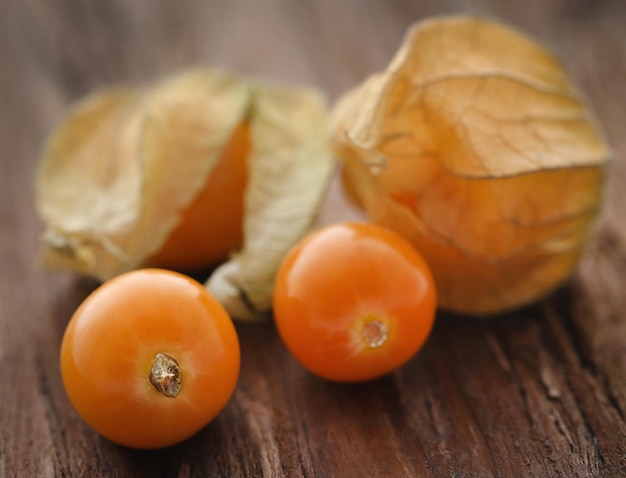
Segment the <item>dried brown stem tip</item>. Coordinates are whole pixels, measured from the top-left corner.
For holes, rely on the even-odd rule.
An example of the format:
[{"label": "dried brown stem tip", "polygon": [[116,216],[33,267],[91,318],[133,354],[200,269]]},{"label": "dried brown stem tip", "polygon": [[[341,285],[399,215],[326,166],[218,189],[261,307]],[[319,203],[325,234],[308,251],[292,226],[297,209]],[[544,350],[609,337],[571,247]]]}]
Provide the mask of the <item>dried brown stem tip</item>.
[{"label": "dried brown stem tip", "polygon": [[382,346],[386,342],[388,335],[388,330],[386,325],[379,320],[373,319],[364,323],[361,329],[361,338],[368,348],[377,348]]},{"label": "dried brown stem tip", "polygon": [[157,353],[155,357],[149,377],[151,384],[161,393],[167,397],[174,398],[179,394],[181,386],[180,367],[177,361],[171,356],[161,353]]}]

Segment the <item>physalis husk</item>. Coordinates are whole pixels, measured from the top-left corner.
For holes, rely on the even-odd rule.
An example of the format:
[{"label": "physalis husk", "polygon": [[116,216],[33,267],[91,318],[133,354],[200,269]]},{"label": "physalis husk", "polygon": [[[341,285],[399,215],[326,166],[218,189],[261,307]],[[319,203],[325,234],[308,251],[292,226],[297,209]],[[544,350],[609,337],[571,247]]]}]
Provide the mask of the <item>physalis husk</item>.
[{"label": "physalis husk", "polygon": [[561,65],[543,47],[515,30],[485,19],[462,16],[435,18],[413,26],[386,71],[371,77],[340,100],[334,109],[332,123],[337,153],[343,161],[344,179],[348,193],[365,208],[371,220],[399,231],[411,241],[429,262],[436,280],[440,305],[445,309],[482,316],[502,312],[536,300],[565,280],[573,272],[600,206],[606,164],[610,154],[600,132]]},{"label": "physalis husk", "polygon": [[198,69],[187,70],[137,88],[113,88],[99,91],[78,102],[48,140],[38,172],[36,188],[37,208],[46,226],[40,256],[46,268],[68,269],[104,280],[138,267],[157,266],[187,270],[230,261],[214,272],[207,286],[237,318],[251,318],[269,309],[274,274],[285,252],[309,230],[334,165],[329,144],[326,106],[319,92],[244,79],[217,69]]}]

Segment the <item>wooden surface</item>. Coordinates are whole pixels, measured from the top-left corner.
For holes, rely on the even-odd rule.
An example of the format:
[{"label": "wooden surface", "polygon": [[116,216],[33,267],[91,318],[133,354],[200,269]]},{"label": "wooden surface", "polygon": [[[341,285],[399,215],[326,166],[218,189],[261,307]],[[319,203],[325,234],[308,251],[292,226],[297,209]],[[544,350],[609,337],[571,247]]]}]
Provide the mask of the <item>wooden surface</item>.
[{"label": "wooden surface", "polygon": [[[309,476],[330,477],[625,477],[626,471],[626,220],[626,4],[621,0],[531,0],[503,2],[495,0],[421,0],[215,1],[83,0],[1,0],[0,5],[0,443],[0,475],[8,477],[193,477]],[[242,346],[242,371],[238,388],[224,412],[198,435],[178,446],[150,453],[117,447],[98,436],[83,423],[66,398],[59,374],[58,351],[65,323],[94,285],[67,275],[42,273],[33,267],[41,225],[34,212],[32,195],[34,170],[44,138],[70,102],[103,85],[144,80],[192,64],[224,65],[242,73],[316,86],[327,92],[330,100],[386,64],[410,23],[430,14],[468,12],[490,15],[522,28],[554,49],[593,104],[615,152],[603,218],[583,263],[570,283],[543,302],[497,320],[480,323],[440,313],[434,333],[423,351],[402,370],[376,382],[351,387],[327,383],[308,374],[286,353],[272,325],[238,325]],[[330,222],[353,216],[333,184],[321,221]]]}]

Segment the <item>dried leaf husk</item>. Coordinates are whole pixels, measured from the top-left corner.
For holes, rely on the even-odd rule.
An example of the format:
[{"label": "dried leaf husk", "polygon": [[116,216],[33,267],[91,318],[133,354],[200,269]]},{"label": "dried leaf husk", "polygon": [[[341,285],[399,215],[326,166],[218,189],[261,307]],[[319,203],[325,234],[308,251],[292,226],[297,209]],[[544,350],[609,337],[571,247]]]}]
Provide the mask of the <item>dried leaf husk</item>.
[{"label": "dried leaf husk", "polygon": [[233,130],[245,115],[249,98],[249,87],[240,80],[215,70],[192,70],[162,80],[142,88],[99,91],[78,103],[51,136],[44,150],[37,177],[37,208],[46,226],[40,255],[44,265],[53,269],[66,268],[104,280],[142,265],[149,256],[159,249],[178,220],[178,211],[189,203],[205,182]]},{"label": "dried leaf husk", "polygon": [[[104,281],[123,272],[145,266],[160,251],[179,222],[182,213],[207,183],[231,137],[245,123],[249,125],[251,144],[247,160],[249,179],[245,194],[244,251],[233,259],[237,265],[232,294],[222,298],[232,315],[250,318],[268,310],[274,273],[282,256],[312,221],[333,165],[329,142],[326,107],[319,93],[305,89],[270,85],[244,79],[220,70],[199,68],[181,72],[145,86],[99,91],[78,103],[51,136],[44,150],[38,173],[36,190],[38,210],[46,226],[40,253],[41,262],[50,269],[69,269]],[[296,170],[309,175],[296,189],[285,183],[301,177]],[[297,218],[283,220],[297,210]]]},{"label": "dried leaf husk", "polygon": [[270,310],[274,276],[283,258],[293,245],[309,231],[312,226],[334,167],[330,146],[328,125],[324,100],[317,92],[311,90],[278,88],[271,85],[262,85],[256,89],[251,105],[251,115],[256,119],[251,124],[252,142],[255,146],[250,157],[250,183],[245,196],[246,214],[244,225],[245,242],[242,251],[215,271],[207,283],[207,288],[222,302],[232,315],[244,319],[255,319]]},{"label": "dried leaf husk", "polygon": [[580,258],[586,240],[600,208],[606,164],[610,155],[599,129],[560,64],[544,48],[523,35],[500,24],[479,18],[459,16],[435,18],[413,26],[386,72],[373,76],[339,100],[332,117],[336,149],[343,162],[346,189],[366,210],[371,220],[399,231],[414,243],[430,264],[437,282],[440,307],[462,313],[483,316],[507,311],[540,298],[570,276]]}]

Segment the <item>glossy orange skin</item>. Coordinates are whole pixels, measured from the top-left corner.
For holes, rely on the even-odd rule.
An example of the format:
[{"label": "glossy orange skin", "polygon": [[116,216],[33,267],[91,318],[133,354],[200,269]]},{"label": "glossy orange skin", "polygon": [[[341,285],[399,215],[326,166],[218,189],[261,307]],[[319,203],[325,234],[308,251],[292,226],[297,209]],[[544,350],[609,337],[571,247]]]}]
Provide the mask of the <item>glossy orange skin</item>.
[{"label": "glossy orange skin", "polygon": [[[433,326],[436,308],[436,294],[432,276],[428,266],[419,254],[405,239],[386,229],[367,223],[347,223],[329,226],[314,233],[298,244],[283,261],[276,280],[273,301],[275,321],[277,329],[287,348],[303,366],[322,378],[340,382],[360,382],[380,377],[403,365],[415,355],[424,344]],[[374,323],[386,329],[386,340],[376,346],[369,345],[364,325]]]},{"label": "glossy orange skin", "polygon": [[214,265],[227,259],[229,254],[241,248],[243,241],[244,199],[248,178],[248,169],[247,162],[250,150],[250,133],[248,123],[244,122],[237,127],[203,188],[194,199],[180,214],[180,221],[168,237],[163,247],[148,262],[157,266],[177,270],[192,270]]},{"label": "glossy orange skin", "polygon": [[[197,282],[181,274],[155,269],[144,269],[118,276],[100,287],[86,299],[71,318],[62,341],[60,360],[63,383],[71,401],[84,420],[99,433],[113,442],[130,447],[147,449],[168,446],[186,439],[201,429],[221,411],[234,391],[240,369],[240,350],[236,331],[230,318],[220,304]],[[175,398],[163,396],[150,382],[149,376],[155,355],[160,352],[174,357],[181,367],[181,391]]]}]

